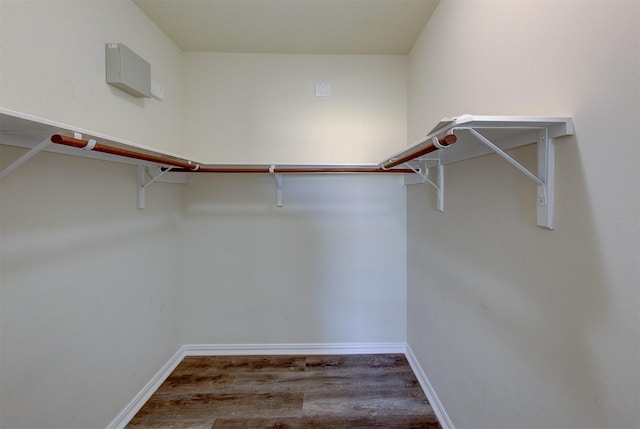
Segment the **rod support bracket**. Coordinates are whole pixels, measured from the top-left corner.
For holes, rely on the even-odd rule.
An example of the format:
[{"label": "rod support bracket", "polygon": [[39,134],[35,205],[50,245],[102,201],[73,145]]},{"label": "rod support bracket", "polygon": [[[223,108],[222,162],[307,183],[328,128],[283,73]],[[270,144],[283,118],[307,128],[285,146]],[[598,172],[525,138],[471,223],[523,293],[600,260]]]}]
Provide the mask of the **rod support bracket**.
[{"label": "rod support bracket", "polygon": [[283,175],[279,173],[274,173],[274,175],[276,186],[276,207],[280,207],[279,208],[283,207]]},{"label": "rod support bracket", "polygon": [[283,178],[281,173],[276,173],[276,166],[272,164],[269,169],[269,173],[274,175],[276,186],[276,207],[283,208]]},{"label": "rod support bracket", "polygon": [[138,209],[142,211],[145,207],[145,191],[146,183],[145,185],[146,177],[146,167],[139,164],[137,168],[138,174]]},{"label": "rod support bracket", "polygon": [[[403,165],[412,170],[414,174],[420,177],[417,181],[416,179],[410,180],[405,176],[405,185],[421,183],[427,183],[436,189],[437,195],[437,207],[438,211],[443,212],[444,210],[444,167],[440,160],[441,159],[420,159],[420,168],[416,168],[409,163],[408,162]],[[437,175],[435,181],[431,180],[429,176],[429,163],[434,163],[437,169]]]}]

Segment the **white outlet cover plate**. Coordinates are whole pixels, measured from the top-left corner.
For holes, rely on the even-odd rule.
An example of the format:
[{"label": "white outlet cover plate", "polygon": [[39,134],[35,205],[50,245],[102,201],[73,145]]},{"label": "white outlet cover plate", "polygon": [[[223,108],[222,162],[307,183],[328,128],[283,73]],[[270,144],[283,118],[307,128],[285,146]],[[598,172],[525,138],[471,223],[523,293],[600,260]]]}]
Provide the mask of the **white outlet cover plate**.
[{"label": "white outlet cover plate", "polygon": [[316,82],[315,85],[315,95],[320,97],[321,96],[331,96],[332,89],[331,87],[331,83],[329,82]]},{"label": "white outlet cover plate", "polygon": [[159,83],[152,81],[151,82],[151,95],[158,100],[163,100],[165,96],[165,90],[163,85]]}]

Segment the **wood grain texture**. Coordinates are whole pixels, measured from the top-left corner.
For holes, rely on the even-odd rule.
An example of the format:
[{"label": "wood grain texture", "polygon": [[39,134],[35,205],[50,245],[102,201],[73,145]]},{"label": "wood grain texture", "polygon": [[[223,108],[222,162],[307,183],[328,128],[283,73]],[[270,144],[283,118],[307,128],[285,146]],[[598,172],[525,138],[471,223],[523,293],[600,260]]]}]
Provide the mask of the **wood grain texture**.
[{"label": "wood grain texture", "polygon": [[365,355],[297,356],[201,356],[186,357],[129,423],[128,428],[202,428],[211,429],[232,428],[236,429],[289,428],[293,429],[320,428],[441,428],[406,359],[402,354],[370,354]]}]

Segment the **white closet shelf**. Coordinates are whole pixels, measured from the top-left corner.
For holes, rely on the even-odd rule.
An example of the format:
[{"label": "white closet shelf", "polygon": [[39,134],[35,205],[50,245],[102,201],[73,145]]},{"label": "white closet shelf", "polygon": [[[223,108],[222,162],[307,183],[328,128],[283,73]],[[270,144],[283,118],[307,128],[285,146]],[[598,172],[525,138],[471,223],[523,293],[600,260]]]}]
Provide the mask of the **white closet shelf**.
[{"label": "white closet shelf", "polygon": [[[77,156],[101,159],[110,161],[151,167],[160,165],[168,167],[175,163],[174,168],[192,172],[265,173],[300,173],[381,172],[404,173],[411,172],[402,168],[391,171],[381,170],[378,164],[369,163],[353,164],[336,163],[328,164],[296,164],[246,163],[240,164],[218,163],[208,163],[187,159],[179,155],[142,145],[126,140],[102,134],[65,124],[6,109],[0,107],[0,144],[32,149],[58,135],[64,140],[83,140],[70,145],[62,144],[53,144],[44,146],[40,150]],[[115,149],[114,153],[91,150],[82,150],[89,140],[95,140],[98,145],[105,145]],[[119,154],[117,150],[134,152],[143,156],[161,158],[161,160],[150,161]],[[184,168],[180,167],[181,163],[185,164]]]},{"label": "white closet shelf", "polygon": [[[537,186],[537,224],[544,228],[553,229],[554,186],[555,167],[554,144],[556,138],[574,134],[573,120],[569,117],[486,116],[468,115],[442,119],[427,136],[402,151],[382,161],[381,168],[403,164],[417,173],[406,179],[405,184],[428,183],[437,189],[439,211],[444,211],[444,165],[492,153],[496,153],[534,182]],[[537,144],[538,156],[537,175],[531,172],[504,151],[533,143]],[[447,136],[455,136],[454,144],[444,147],[438,144]],[[437,177],[434,182],[429,176],[429,167],[437,167]],[[440,150],[430,150],[434,145]]]},{"label": "white closet shelf", "polygon": [[436,152],[435,156],[427,155],[421,159],[430,159],[439,160],[442,165],[465,160],[495,152],[481,142],[467,130],[473,129],[479,132],[503,151],[537,142],[541,131],[547,133],[549,138],[555,138],[574,134],[573,120],[569,117],[539,117],[517,116],[482,116],[466,114],[456,117],[442,119],[431,131],[427,136],[400,152],[389,157],[382,162],[382,166],[387,165],[392,161],[403,157],[428,145],[433,138],[453,134],[457,136],[457,142],[444,150]]},{"label": "white closet shelf", "polygon": [[[0,178],[5,176],[42,150],[72,155],[137,165],[139,174],[139,208],[144,208],[144,189],[153,182],[187,183],[185,173],[201,172],[208,173],[270,173],[274,175],[277,189],[277,205],[282,207],[282,175],[296,173],[406,173],[406,184],[429,183],[437,189],[439,211],[444,209],[444,165],[491,153],[497,153],[537,184],[538,225],[551,230],[553,225],[554,138],[574,134],[573,119],[566,117],[482,116],[466,115],[442,119],[427,136],[400,152],[376,164],[206,164],[132,142],[22,113],[0,108],[0,144],[25,148],[30,150],[1,171]],[[532,173],[503,151],[532,143],[538,143],[538,173]],[[437,166],[437,177],[434,182],[429,176],[429,167]]]},{"label": "white closet shelf", "polygon": [[[53,135],[60,135],[85,139],[92,139],[111,146],[117,148],[139,152],[143,154],[189,163],[189,161],[179,155],[142,145],[126,140],[106,135],[69,125],[6,109],[0,107],[0,144],[32,149],[42,142],[49,141]],[[105,160],[136,165],[155,166],[157,163],[113,155],[56,144],[49,144],[41,149],[45,151]]]}]

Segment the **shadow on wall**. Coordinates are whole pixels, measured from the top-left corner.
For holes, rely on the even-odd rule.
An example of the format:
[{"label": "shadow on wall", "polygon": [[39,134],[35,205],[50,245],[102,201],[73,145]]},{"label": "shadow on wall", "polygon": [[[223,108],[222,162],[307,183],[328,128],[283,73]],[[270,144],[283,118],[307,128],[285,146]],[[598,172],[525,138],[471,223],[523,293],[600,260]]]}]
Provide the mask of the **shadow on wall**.
[{"label": "shadow on wall", "polygon": [[[410,331],[410,341],[429,335],[429,342],[446,349],[439,352],[427,352],[426,362],[436,359],[437,353],[450,359],[445,365],[452,371],[461,367],[458,380],[433,380],[445,406],[463,391],[491,391],[491,398],[503,397],[499,404],[474,401],[480,412],[487,406],[494,407],[496,416],[520,413],[523,421],[533,421],[526,413],[558,412],[557,402],[562,402],[565,413],[575,415],[589,427],[607,427],[609,407],[593,407],[604,402],[611,388],[592,347],[603,321],[610,318],[611,302],[588,196],[576,138],[564,138],[559,151],[556,190],[556,231],[547,231],[536,227],[535,184],[494,155],[446,167],[445,213],[434,212],[435,194],[429,187],[412,186],[409,192],[409,281],[410,319],[413,296],[423,299],[421,311],[434,313],[421,321],[447,327],[442,331],[427,326],[428,335]],[[516,150],[514,155],[535,172],[536,145]],[[523,414],[511,407],[517,398],[528,403]],[[473,416],[476,410],[468,409],[464,415]],[[549,422],[559,417],[549,413]],[[541,418],[538,427],[548,427]],[[571,177],[563,176],[562,171],[571,172]],[[457,424],[465,426],[463,416]],[[503,414],[500,408],[512,408]]]},{"label": "shadow on wall", "polygon": [[[145,211],[137,210],[137,173],[135,167],[128,165],[114,164],[93,160],[81,160],[64,155],[41,153],[2,180],[2,216],[5,227],[3,233],[3,262],[13,270],[28,269],[33,263],[46,264],[72,260],[127,247],[127,243],[143,242],[167,234],[177,234],[181,226],[178,212],[159,213],[152,208]],[[2,147],[2,166],[6,166],[25,152],[22,148]],[[167,196],[160,193],[152,205],[162,206],[168,202]],[[155,189],[150,189],[150,200],[154,200]],[[168,195],[182,191],[178,188],[173,188]]]}]

